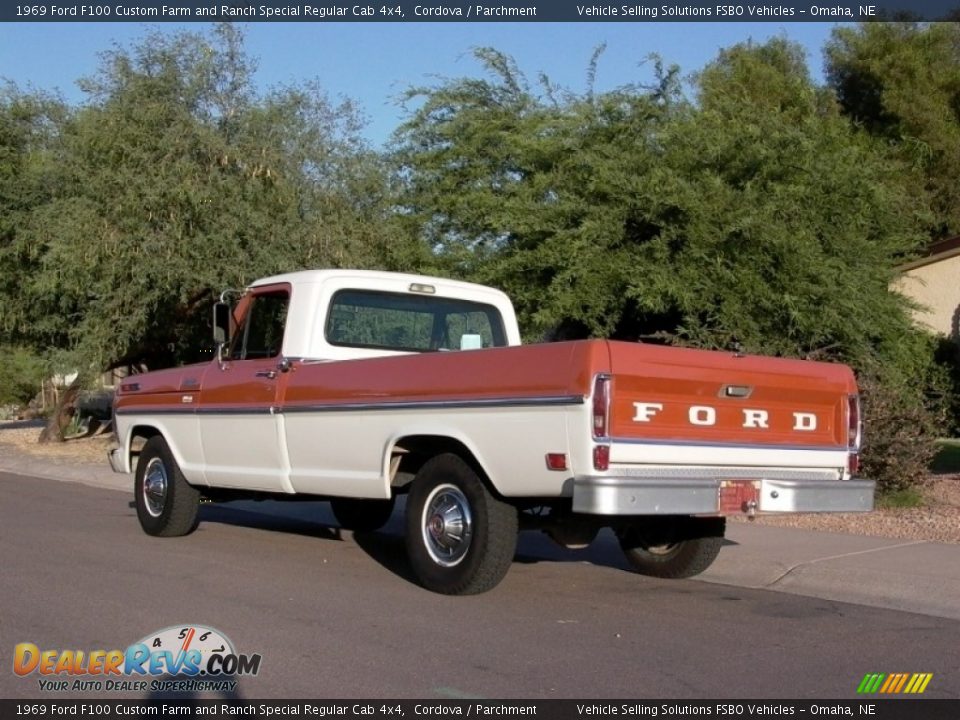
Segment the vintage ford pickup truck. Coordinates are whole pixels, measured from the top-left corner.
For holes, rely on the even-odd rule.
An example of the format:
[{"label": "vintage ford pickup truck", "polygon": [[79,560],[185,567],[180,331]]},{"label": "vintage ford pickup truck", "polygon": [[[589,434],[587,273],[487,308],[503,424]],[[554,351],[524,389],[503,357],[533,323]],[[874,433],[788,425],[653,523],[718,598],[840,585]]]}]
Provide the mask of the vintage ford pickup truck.
[{"label": "vintage ford pickup truck", "polygon": [[109,456],[115,471],[134,474],[135,505],[142,528],[152,536],[186,535],[196,527],[200,502],[251,498],[329,500],[338,523],[355,531],[374,531],[388,522],[397,496],[406,495],[406,543],[413,572],[426,588],[451,595],[484,592],[502,580],[513,559],[518,529],[539,527],[565,546],[584,546],[604,527],[613,528],[631,565],[643,574],[685,578],[705,570],[719,553],[727,515],[738,514],[871,510],[875,483],[857,477],[862,426],[857,390],[850,368],[839,365],[601,340],[522,345],[510,299],[496,289],[438,278],[367,271],[315,270],[270,277],[253,283],[232,307],[221,301],[214,310],[217,358],[209,363],[130,376],[118,387],[114,407],[118,446]]}]

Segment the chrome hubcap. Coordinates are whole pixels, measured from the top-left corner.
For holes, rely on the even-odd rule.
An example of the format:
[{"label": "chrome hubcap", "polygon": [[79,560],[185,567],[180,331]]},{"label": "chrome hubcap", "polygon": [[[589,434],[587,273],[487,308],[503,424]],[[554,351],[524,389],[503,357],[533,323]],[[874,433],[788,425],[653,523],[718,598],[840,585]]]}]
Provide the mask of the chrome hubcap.
[{"label": "chrome hubcap", "polygon": [[669,544],[665,544],[653,546],[649,546],[645,548],[650,555],[666,556],[676,551],[678,544],[676,543],[671,543]]},{"label": "chrome hubcap", "polygon": [[444,484],[433,489],[425,502],[421,524],[424,544],[432,560],[443,567],[451,567],[460,563],[466,556],[471,542],[473,529],[471,512],[469,502],[461,490],[454,485]]},{"label": "chrome hubcap", "polygon": [[168,488],[168,480],[165,466],[160,458],[154,458],[149,461],[144,474],[142,491],[145,509],[153,517],[159,517],[162,513],[165,506]]}]

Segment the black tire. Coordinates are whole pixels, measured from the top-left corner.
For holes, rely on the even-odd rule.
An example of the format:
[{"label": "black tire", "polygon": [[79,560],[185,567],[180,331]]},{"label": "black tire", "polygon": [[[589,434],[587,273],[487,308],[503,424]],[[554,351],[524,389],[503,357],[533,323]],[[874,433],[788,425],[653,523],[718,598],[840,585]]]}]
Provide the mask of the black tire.
[{"label": "black tire", "polygon": [[474,470],[456,454],[443,454],[430,459],[418,472],[412,484],[407,503],[406,518],[406,543],[409,559],[415,575],[424,587],[435,592],[452,595],[478,594],[490,590],[502,580],[511,565],[517,544],[518,516],[514,507],[494,497]]},{"label": "black tire", "polygon": [[141,451],[135,474],[135,502],[138,518],[144,531],[151,536],[171,537],[187,535],[196,528],[201,494],[185,480],[165,440],[158,435],[149,439]]},{"label": "black tire", "polygon": [[628,561],[635,571],[643,575],[671,579],[687,578],[695,576],[706,570],[716,559],[723,544],[725,524],[723,519],[710,518],[698,521],[691,518],[685,525],[690,536],[680,539],[671,539],[664,541],[663,537],[652,541],[644,537],[642,530],[631,530],[618,534],[621,547]]},{"label": "black tire", "polygon": [[389,520],[392,514],[394,506],[394,497],[388,500],[344,498],[334,498],[330,500],[331,509],[338,523],[342,528],[356,532],[373,532],[383,527]]}]

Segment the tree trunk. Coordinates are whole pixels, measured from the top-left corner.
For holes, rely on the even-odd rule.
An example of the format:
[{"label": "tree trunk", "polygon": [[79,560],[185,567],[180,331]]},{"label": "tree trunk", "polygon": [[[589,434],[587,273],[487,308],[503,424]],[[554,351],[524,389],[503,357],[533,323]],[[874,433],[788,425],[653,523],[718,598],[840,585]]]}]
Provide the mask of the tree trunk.
[{"label": "tree trunk", "polygon": [[81,378],[79,375],[62,394],[38,439],[38,443],[64,442],[64,431],[68,427],[75,412],[77,402],[82,385]]}]

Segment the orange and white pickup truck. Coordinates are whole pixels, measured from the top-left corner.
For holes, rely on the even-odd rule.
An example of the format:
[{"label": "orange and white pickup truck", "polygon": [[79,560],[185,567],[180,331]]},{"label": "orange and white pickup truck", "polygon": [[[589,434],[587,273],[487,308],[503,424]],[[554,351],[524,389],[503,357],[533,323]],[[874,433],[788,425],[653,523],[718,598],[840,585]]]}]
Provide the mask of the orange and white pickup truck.
[{"label": "orange and white pickup truck", "polygon": [[368,271],[317,270],[267,277],[252,284],[232,307],[220,301],[213,314],[218,357],[208,363],[130,376],[120,384],[113,404],[118,445],[109,455],[114,471],[134,474],[135,504],[143,530],[157,536],[185,535],[197,527],[199,502],[252,498],[329,500],[337,521],[347,529],[372,532],[388,522],[398,496],[405,495],[406,546],[414,574],[427,589],[450,594],[478,593],[496,586],[511,565],[519,528],[540,528],[565,546],[585,546],[603,527],[613,528],[631,565],[641,573],[663,577],[689,577],[706,569],[720,551],[727,515],[872,510],[874,482],[856,477],[862,428],[853,372],[843,365],[599,340],[522,345],[510,299],[496,289],[438,278]]}]

